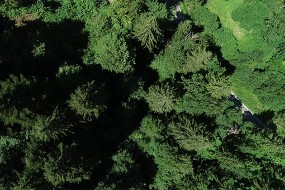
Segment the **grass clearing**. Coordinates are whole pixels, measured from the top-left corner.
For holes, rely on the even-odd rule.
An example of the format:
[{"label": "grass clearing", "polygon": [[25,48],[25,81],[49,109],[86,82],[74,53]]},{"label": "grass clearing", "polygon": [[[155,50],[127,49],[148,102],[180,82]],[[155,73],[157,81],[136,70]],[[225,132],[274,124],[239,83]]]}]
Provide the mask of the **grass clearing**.
[{"label": "grass clearing", "polygon": [[237,39],[237,40],[241,40],[245,35],[247,31],[243,28],[238,25],[240,25],[239,22],[234,21],[231,16],[232,15],[232,11],[237,8],[241,5],[243,4],[243,0],[227,0],[229,1],[221,0],[209,0],[207,4],[207,8],[213,13],[217,15],[220,19],[223,25],[228,28],[232,30],[233,34]]},{"label": "grass clearing", "polygon": [[234,77],[231,78],[232,85],[232,89],[236,95],[242,102],[242,103],[250,109],[253,113],[257,114],[262,112],[268,110],[268,109],[265,105],[260,102],[257,96],[242,84],[239,81],[239,80]]}]

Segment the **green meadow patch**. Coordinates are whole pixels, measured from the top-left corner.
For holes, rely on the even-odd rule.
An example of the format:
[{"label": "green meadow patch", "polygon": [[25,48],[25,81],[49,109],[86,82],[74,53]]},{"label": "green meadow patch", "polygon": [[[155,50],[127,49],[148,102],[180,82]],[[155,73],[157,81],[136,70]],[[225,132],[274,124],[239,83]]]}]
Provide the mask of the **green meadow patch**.
[{"label": "green meadow patch", "polygon": [[232,0],[228,1],[222,0],[209,0],[207,4],[207,8],[213,13],[217,15],[220,19],[224,27],[228,28],[232,30],[234,36],[239,40],[240,40],[245,36],[247,32],[244,28],[240,27],[240,23],[236,21],[233,20],[231,15],[233,10],[238,8],[243,4],[243,0]]},{"label": "green meadow patch", "polygon": [[232,76],[231,79],[232,85],[232,89],[237,96],[253,113],[257,113],[257,114],[267,110],[268,108],[263,104],[259,101],[258,96],[253,93],[255,92],[253,92],[243,84],[242,83],[239,79],[234,76]]}]

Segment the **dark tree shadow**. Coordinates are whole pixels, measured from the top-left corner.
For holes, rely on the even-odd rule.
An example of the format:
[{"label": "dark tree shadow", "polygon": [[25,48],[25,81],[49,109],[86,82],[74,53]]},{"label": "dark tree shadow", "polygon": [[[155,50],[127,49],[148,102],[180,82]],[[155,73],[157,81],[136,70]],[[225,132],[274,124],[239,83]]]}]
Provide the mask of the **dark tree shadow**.
[{"label": "dark tree shadow", "polygon": [[[78,144],[81,148],[80,147],[81,152],[80,153],[84,155],[84,159],[89,160],[92,167],[92,172],[91,179],[84,182],[78,185],[74,184],[66,184],[65,188],[72,189],[89,189],[93,187],[100,181],[105,178],[110,171],[113,165],[112,157],[118,150],[123,142],[128,138],[130,134],[140,126],[140,123],[146,112],[146,108],[142,107],[145,105],[139,105],[131,109],[126,109],[121,105],[119,100],[115,100],[110,102],[110,106],[106,112],[99,117],[99,119],[92,122],[87,123],[76,126],[73,137],[68,138],[73,138],[78,140]],[[151,161],[139,154],[137,149],[134,148],[134,154],[141,156],[136,156],[137,162],[141,162],[145,164],[149,163],[150,165]],[[147,172],[141,174],[139,170],[137,174],[143,175],[149,182],[151,176],[147,176]],[[151,170],[155,166],[146,166],[145,170]],[[113,181],[119,176],[114,176]],[[130,171],[134,173],[132,175],[134,175],[135,171]]]},{"label": "dark tree shadow", "polygon": [[36,3],[38,1],[36,0],[18,0],[17,3],[18,3],[20,7],[27,7],[32,5]]},{"label": "dark tree shadow", "polygon": [[[88,34],[82,32],[84,25],[82,22],[67,20],[60,23],[47,23],[35,20],[19,27],[15,27],[13,21],[8,21],[1,23],[7,32],[1,33],[0,46],[0,80],[6,79],[10,73],[18,76],[21,74],[28,78],[37,77],[37,81],[35,85],[31,87],[29,97],[35,97],[37,101],[30,105],[29,102],[23,106],[32,107],[33,112],[46,115],[54,110],[58,106],[68,109],[66,103],[72,92],[79,86],[93,80],[106,85],[106,96],[110,96],[110,100],[107,104],[107,109],[99,118],[92,121],[83,121],[79,116],[74,113],[68,113],[67,120],[76,124],[72,130],[73,133],[61,140],[68,143],[74,141],[78,144],[80,152],[77,153],[90,163],[92,174],[91,179],[83,182],[78,185],[70,184],[65,185],[66,189],[91,189],[106,173],[112,166],[112,157],[117,151],[119,147],[128,137],[133,131],[139,128],[141,120],[147,113],[147,106],[142,102],[138,102],[131,104],[127,101],[137,82],[137,78],[148,76],[144,75],[139,76],[139,73],[134,73],[135,76],[117,75],[103,70],[98,66],[87,66],[82,63],[82,57],[88,42]],[[79,65],[83,68],[77,73],[71,74],[65,77],[56,77],[57,69],[63,65]],[[34,54],[35,47],[39,47],[41,44],[45,44],[43,53],[36,55]],[[139,162],[145,163],[152,162],[142,156]],[[141,68],[142,72],[151,72],[145,70]],[[148,82],[152,83],[153,79],[149,79]],[[56,141],[49,146],[56,145]],[[149,166],[147,171],[154,167]],[[146,172],[143,176],[148,178]],[[34,105],[41,105],[34,108]],[[44,101],[42,98],[44,94]]]},{"label": "dark tree shadow", "polygon": [[276,130],[276,126],[272,121],[272,120],[274,116],[274,112],[272,111],[265,111],[261,113],[256,115],[259,119],[267,125],[267,127],[273,130]]},{"label": "dark tree shadow", "polygon": [[45,1],[47,0],[43,1],[44,6],[50,10],[51,12],[55,13],[58,8],[59,8],[61,4],[59,2],[51,1]]},{"label": "dark tree shadow", "polygon": [[[39,21],[28,22],[25,26],[17,27],[10,26],[5,36],[1,39],[0,48],[1,50],[0,55],[2,62],[0,65],[1,79],[6,78],[8,74],[19,74],[21,73],[27,76],[47,77],[54,76],[59,66],[66,64],[72,65],[75,64],[82,64],[82,59],[83,51],[86,47],[88,42],[88,37],[86,33],[82,32],[84,25],[82,22],[67,20],[60,23],[46,23]],[[35,55],[35,48],[43,44],[43,53],[39,55]]]},{"label": "dark tree shadow", "polygon": [[221,62],[221,66],[226,68],[226,74],[229,75],[233,74],[236,68],[236,67],[229,62],[229,60],[227,60],[223,57],[221,49],[221,47],[218,47],[212,40],[210,41],[209,42],[209,49],[212,53],[213,51],[217,57],[217,58],[219,62],[220,64]]}]

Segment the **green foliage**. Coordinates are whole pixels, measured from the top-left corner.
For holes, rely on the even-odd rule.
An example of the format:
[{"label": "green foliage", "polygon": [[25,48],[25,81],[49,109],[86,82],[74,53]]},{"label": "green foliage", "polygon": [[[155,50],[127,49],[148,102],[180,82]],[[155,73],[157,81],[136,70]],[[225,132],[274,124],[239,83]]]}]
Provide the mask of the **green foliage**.
[{"label": "green foliage", "polygon": [[[43,174],[46,180],[56,187],[62,185],[67,182],[70,183],[79,183],[84,180],[86,180],[90,178],[90,174],[89,170],[85,165],[83,158],[78,158],[78,156],[74,156],[76,155],[78,150],[76,149],[74,144],[69,145],[65,145],[62,143],[60,143],[55,151],[47,156],[44,166],[43,170]],[[74,155],[73,159],[68,155]]]},{"label": "green foliage", "polygon": [[[283,104],[284,100],[283,101],[285,75],[281,73],[273,71],[261,72],[250,70],[238,70],[232,79],[236,89],[237,93],[240,94],[247,91],[239,92],[244,88],[248,90],[251,97],[252,95],[251,99],[256,99],[250,102],[256,102],[255,105],[248,104],[252,107],[260,108],[261,111],[266,110],[280,111],[284,109],[285,105]],[[241,100],[244,100],[244,95],[241,95]]]},{"label": "green foliage", "polygon": [[114,164],[113,169],[114,173],[123,174],[128,172],[128,169],[134,162],[133,158],[132,160],[132,155],[128,152],[125,150],[121,150],[123,151],[120,151],[112,157],[112,159],[114,162]]},{"label": "green foliage", "polygon": [[16,152],[20,145],[20,143],[19,139],[14,138],[6,136],[0,136],[0,165],[6,164],[7,162],[7,160],[5,159],[11,158],[14,153],[15,155],[15,150]]},{"label": "green foliage", "polygon": [[94,12],[90,17],[90,18],[86,20],[86,30],[90,32],[90,42],[88,43],[93,44],[94,42],[92,41],[96,41],[100,38],[105,35],[107,31],[110,32],[112,25],[111,21],[105,13],[103,7],[102,9],[95,11]]},{"label": "green foliage", "polygon": [[158,43],[161,42],[163,36],[156,18],[152,18],[143,16],[140,19],[136,24],[134,27],[134,34],[136,38],[140,41],[142,45],[148,49],[149,51],[153,51],[157,46]]},{"label": "green foliage", "polygon": [[[194,7],[193,14],[188,15],[192,17],[193,17],[196,24],[202,26],[200,25],[205,26],[205,33],[209,33],[210,34],[216,32],[219,27],[219,20],[218,16],[209,11],[204,5],[203,7],[199,1],[193,5],[192,6]],[[191,9],[191,1],[188,0],[187,4]],[[193,2],[195,2],[194,0]]]},{"label": "green foliage", "polygon": [[[111,2],[109,6],[104,10],[106,12],[104,12],[108,17],[110,20],[112,24],[112,27],[117,31],[121,31],[119,32],[125,33],[132,28],[132,24],[133,18],[131,14],[134,14],[136,10],[132,10],[132,8],[130,13],[128,9],[129,8],[133,7],[131,6],[129,2],[121,0],[116,0],[112,2]],[[131,4],[135,4],[135,2],[134,0]]]},{"label": "green foliage", "polygon": [[191,51],[191,55],[188,55],[186,61],[186,63],[181,70],[181,71],[183,74],[187,74],[189,72],[195,72],[193,73],[200,71],[200,70],[205,68],[205,64],[206,66],[209,62],[212,54],[208,51],[205,50],[200,47],[199,47],[192,52]]},{"label": "green foliage", "polygon": [[57,0],[53,5],[53,2],[44,2],[45,5],[50,3],[52,5],[50,6],[45,7],[45,11],[42,15],[43,19],[44,20],[48,22],[58,22],[62,21],[66,19],[75,19],[84,21],[88,19],[89,19],[90,15],[92,15],[96,9],[103,1],[101,0],[74,0],[70,1],[64,0]]},{"label": "green foliage", "polygon": [[146,6],[148,11],[141,14],[140,14],[138,18],[134,24],[134,36],[140,41],[142,45],[148,49],[151,53],[154,49],[157,49],[159,43],[160,45],[163,40],[163,33],[161,25],[164,20],[167,19],[168,15],[168,11],[165,5],[156,1],[146,1],[145,6]]},{"label": "green foliage", "polygon": [[151,86],[148,90],[144,97],[147,103],[148,103],[151,110],[157,113],[167,113],[173,110],[174,106],[175,106],[176,96],[174,92],[174,90],[167,82],[166,84],[158,85]]},{"label": "green foliage", "polygon": [[58,77],[62,77],[67,76],[78,73],[79,71],[80,73],[81,67],[78,65],[62,65],[64,66],[59,67],[57,75]]},{"label": "green foliage", "polygon": [[37,45],[35,45],[33,50],[32,51],[32,52],[35,57],[44,56],[45,54],[45,43],[40,43]]},{"label": "green foliage", "polygon": [[191,79],[182,78],[182,83],[186,91],[182,97],[177,100],[177,103],[175,107],[175,110],[179,113],[184,111],[185,112],[196,115],[199,115],[204,113],[208,115],[215,115],[217,114],[227,106],[227,102],[223,100],[219,100],[211,96],[211,94],[207,91],[205,77],[199,74],[194,74]]},{"label": "green foliage", "polygon": [[[0,82],[1,89],[0,90],[0,119],[6,124],[19,124],[25,126],[31,125],[34,121],[35,115],[28,107],[32,107],[31,103],[32,104],[35,100],[31,92],[31,87],[34,82],[31,80],[26,79],[22,74],[18,77],[11,75],[8,79]],[[25,97],[21,96],[25,93]]]},{"label": "green foliage", "polygon": [[229,95],[230,93],[230,82],[228,78],[222,75],[222,73],[219,73],[209,72],[206,76],[208,83],[206,87],[207,91],[211,94],[211,96],[215,98],[220,99]]},{"label": "green foliage", "polygon": [[235,156],[231,154],[224,152],[220,153],[219,153],[216,158],[218,159],[220,167],[230,172],[235,174],[236,177],[241,178],[248,178],[250,179],[256,177],[256,173],[260,172],[260,171],[262,168],[257,162],[247,161],[242,160]]},{"label": "green foliage", "polygon": [[99,39],[96,43],[92,45],[92,50],[94,53],[95,64],[96,63],[101,65],[103,69],[111,71],[117,73],[131,72],[133,70],[133,66],[135,63],[134,59],[132,56],[127,44],[126,40],[120,36],[114,33],[109,33],[111,34],[107,34]]},{"label": "green foliage", "polygon": [[225,112],[219,115],[215,118],[215,123],[216,123],[218,127],[215,132],[217,133],[217,135],[224,139],[228,134],[227,130],[231,128],[232,127],[238,127],[243,125],[243,116],[240,110],[241,109],[234,108],[236,109],[231,109],[230,107],[224,111]]},{"label": "green foliage", "polygon": [[[284,0],[247,0],[185,0],[181,1],[135,0],[5,0],[0,2],[0,16],[1,24],[0,39],[1,48],[0,59],[0,189],[115,189],[156,189],[160,190],[177,189],[285,189],[284,131],[285,45]],[[232,90],[253,113],[261,113],[265,124],[269,125],[270,129],[261,129],[254,125],[251,116],[241,112],[240,105],[229,97]]]},{"label": "green foliage", "polygon": [[284,146],[282,142],[275,141],[274,139],[269,139],[269,137],[265,136],[260,133],[256,133],[254,134],[249,134],[247,139],[248,140],[243,142],[243,144],[239,146],[239,149],[243,152],[252,155],[257,158],[263,159],[267,162],[271,162],[277,165],[284,167],[285,165],[284,155],[285,153],[283,146]]},{"label": "green foliage", "polygon": [[155,59],[151,64],[151,68],[155,69],[159,73],[160,80],[164,80],[168,78],[173,78],[176,73],[187,74],[191,72],[197,72],[202,69],[206,69],[205,65],[209,63],[212,54],[208,51],[201,44],[197,45],[196,43],[202,43],[203,39],[196,34],[191,31],[192,25],[191,21],[186,21],[179,24],[178,28],[171,41],[166,47]]},{"label": "green foliage", "polygon": [[185,154],[179,153],[177,148],[167,144],[166,137],[163,132],[165,128],[160,120],[148,116],[143,119],[140,130],[132,134],[131,138],[149,155],[153,156],[154,162],[157,164],[158,170],[154,179],[154,183],[150,186],[157,189],[178,188],[183,185],[184,181],[183,180],[185,176],[192,174],[193,170],[191,161],[189,163],[190,156]]},{"label": "green foliage", "polygon": [[25,172],[24,170],[23,177],[24,177],[26,171],[30,176],[30,173],[34,173],[41,171],[42,168],[45,160],[46,158],[46,151],[44,150],[43,149],[44,142],[40,142],[32,139],[26,143],[26,147],[24,151],[25,154],[23,158],[24,163],[25,167]]},{"label": "green foliage", "polygon": [[59,137],[66,136],[70,126],[66,123],[64,122],[63,118],[59,118],[62,117],[59,112],[57,108],[56,108],[53,113],[49,116],[48,117],[40,116],[34,126],[32,127],[31,134],[33,137],[33,139],[38,139],[36,140],[47,142],[57,140],[61,138]]},{"label": "green foliage", "polygon": [[285,133],[285,113],[284,111],[282,112],[277,112],[274,117],[273,120],[273,121],[277,128],[276,130],[278,134],[279,135],[283,137],[284,137]]},{"label": "green foliage", "polygon": [[23,3],[19,0],[4,0],[0,5],[0,13],[16,21],[26,20],[25,19],[25,17],[29,15],[33,15],[33,19],[34,18],[40,17],[43,13],[44,11],[44,7],[42,2],[40,1],[38,1],[30,6],[21,6],[21,3]]},{"label": "green foliage", "polygon": [[188,151],[192,151],[192,150],[196,151],[198,155],[204,158],[209,159],[213,158],[215,150],[215,146],[214,142],[209,139],[209,135],[206,131],[205,126],[198,124],[193,121],[193,119],[184,117],[180,119],[180,121],[173,122],[170,124],[171,134],[179,145],[184,149]]},{"label": "green foliage", "polygon": [[86,85],[80,86],[77,88],[73,94],[71,94],[70,98],[67,102],[70,108],[77,114],[83,117],[84,119],[91,120],[94,118],[98,118],[99,116],[106,108],[105,104],[107,99],[108,99],[106,93],[105,95],[103,90],[104,90],[102,86],[96,86],[95,81],[91,81],[93,82],[88,82]]},{"label": "green foliage", "polygon": [[36,189],[41,187],[43,180],[43,179],[29,171],[27,171],[25,170],[20,176],[18,173],[18,178],[17,182],[13,184],[13,190],[21,190],[25,189],[36,190]]}]

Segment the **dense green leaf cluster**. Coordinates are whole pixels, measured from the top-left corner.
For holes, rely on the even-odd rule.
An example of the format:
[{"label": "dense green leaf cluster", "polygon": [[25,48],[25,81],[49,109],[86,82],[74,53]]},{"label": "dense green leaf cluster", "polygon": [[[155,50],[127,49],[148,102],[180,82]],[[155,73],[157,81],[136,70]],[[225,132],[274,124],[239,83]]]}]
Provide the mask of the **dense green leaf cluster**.
[{"label": "dense green leaf cluster", "polygon": [[[150,189],[165,190],[246,189],[285,189],[285,53],[285,24],[284,1],[278,0],[209,0],[205,1],[197,0],[166,1],[154,0],[5,0],[0,2],[0,116],[0,189],[24,190],[29,189],[56,189],[137,190]],[[235,94],[240,100],[230,94]]]}]

